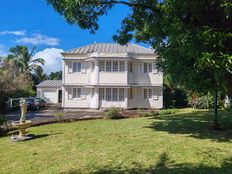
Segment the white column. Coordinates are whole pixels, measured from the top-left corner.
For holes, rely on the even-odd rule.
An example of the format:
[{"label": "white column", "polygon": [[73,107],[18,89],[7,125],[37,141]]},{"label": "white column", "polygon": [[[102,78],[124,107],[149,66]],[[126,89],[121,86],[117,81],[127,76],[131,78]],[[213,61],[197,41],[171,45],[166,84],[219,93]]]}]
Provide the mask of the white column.
[{"label": "white column", "polygon": [[99,105],[99,88],[96,87],[94,90],[94,102],[95,100],[94,104],[94,108],[97,109],[98,109]]},{"label": "white column", "polygon": [[124,98],[125,106],[126,110],[128,107],[128,88],[124,88],[124,93],[125,97],[124,95],[125,99]]},{"label": "white column", "polygon": [[65,106],[65,96],[66,98],[65,93],[65,89],[63,85],[62,88],[62,108],[66,107]]},{"label": "white column", "polygon": [[128,61],[126,59],[125,64],[125,83],[128,84]]},{"label": "white column", "polygon": [[95,72],[94,70],[95,74],[95,84],[98,85],[99,83],[99,60],[96,60],[95,63]]}]

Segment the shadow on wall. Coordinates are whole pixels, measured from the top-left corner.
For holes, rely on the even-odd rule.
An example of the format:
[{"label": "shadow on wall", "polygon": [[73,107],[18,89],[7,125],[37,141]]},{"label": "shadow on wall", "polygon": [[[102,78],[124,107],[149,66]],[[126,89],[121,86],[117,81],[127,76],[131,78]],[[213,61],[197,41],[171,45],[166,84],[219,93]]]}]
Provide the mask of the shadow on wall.
[{"label": "shadow on wall", "polygon": [[[151,174],[181,174],[197,174],[201,173],[208,174],[218,174],[216,173],[230,174],[232,170],[232,158],[228,159],[225,159],[221,165],[221,167],[212,167],[207,165],[207,166],[202,164],[198,165],[193,165],[186,163],[178,164],[174,164],[174,162],[169,159],[166,153],[160,154],[160,158],[157,164],[153,166],[146,168],[144,168],[141,164],[137,163],[133,163],[134,167],[132,168],[126,168],[119,166],[113,167],[109,166],[105,166],[97,169],[93,172],[89,172],[87,173],[94,174]],[[62,174],[79,174],[84,172],[82,171],[74,170],[70,170],[70,171],[59,173]]]},{"label": "shadow on wall", "polygon": [[[217,131],[213,129],[213,122],[214,116],[212,112],[204,111],[199,112],[198,110],[198,112],[194,112],[185,114],[167,115],[157,116],[153,117],[154,121],[150,126],[149,126],[145,128],[150,128],[155,130],[156,131],[164,131],[173,134],[189,134],[190,137],[198,138],[203,139],[211,139],[217,141],[230,141],[232,138],[232,134],[231,129],[226,129],[222,131]],[[222,112],[220,114],[221,121],[224,122],[229,119],[232,124],[232,119],[230,113]]]}]

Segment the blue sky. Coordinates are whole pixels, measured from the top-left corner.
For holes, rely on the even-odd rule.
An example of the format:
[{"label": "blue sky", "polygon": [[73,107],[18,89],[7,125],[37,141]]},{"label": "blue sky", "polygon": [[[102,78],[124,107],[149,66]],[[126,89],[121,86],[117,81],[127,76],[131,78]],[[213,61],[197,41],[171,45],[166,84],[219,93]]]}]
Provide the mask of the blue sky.
[{"label": "blue sky", "polygon": [[100,17],[99,23],[100,27],[96,34],[92,34],[87,30],[82,30],[77,26],[67,24],[63,17],[56,13],[54,9],[47,4],[46,0],[1,0],[0,13],[1,11],[0,20],[0,55],[6,55],[9,48],[16,45],[25,45],[31,48],[36,45],[36,53],[35,57],[42,57],[46,60],[45,71],[48,72],[55,71],[60,69],[60,58],[61,60],[60,52],[73,48],[88,44],[95,42],[113,42],[112,37],[120,27],[121,21],[130,11],[127,7],[118,5],[111,10],[107,16]]}]

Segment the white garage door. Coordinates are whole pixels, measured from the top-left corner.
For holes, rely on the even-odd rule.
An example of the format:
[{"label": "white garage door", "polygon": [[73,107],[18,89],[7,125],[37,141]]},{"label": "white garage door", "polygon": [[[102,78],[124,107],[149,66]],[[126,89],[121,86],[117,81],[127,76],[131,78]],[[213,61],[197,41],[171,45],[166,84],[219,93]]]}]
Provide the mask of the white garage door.
[{"label": "white garage door", "polygon": [[51,103],[57,103],[58,101],[58,97],[57,90],[44,90],[43,93],[43,98],[46,102]]}]

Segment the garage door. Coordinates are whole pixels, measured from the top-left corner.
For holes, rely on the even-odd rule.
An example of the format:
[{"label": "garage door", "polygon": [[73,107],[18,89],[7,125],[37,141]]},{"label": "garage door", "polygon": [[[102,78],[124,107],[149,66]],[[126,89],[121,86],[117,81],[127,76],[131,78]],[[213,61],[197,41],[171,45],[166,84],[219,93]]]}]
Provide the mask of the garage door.
[{"label": "garage door", "polygon": [[44,91],[43,92],[43,98],[46,102],[51,103],[57,103],[58,101],[58,97],[57,90],[46,90]]}]

